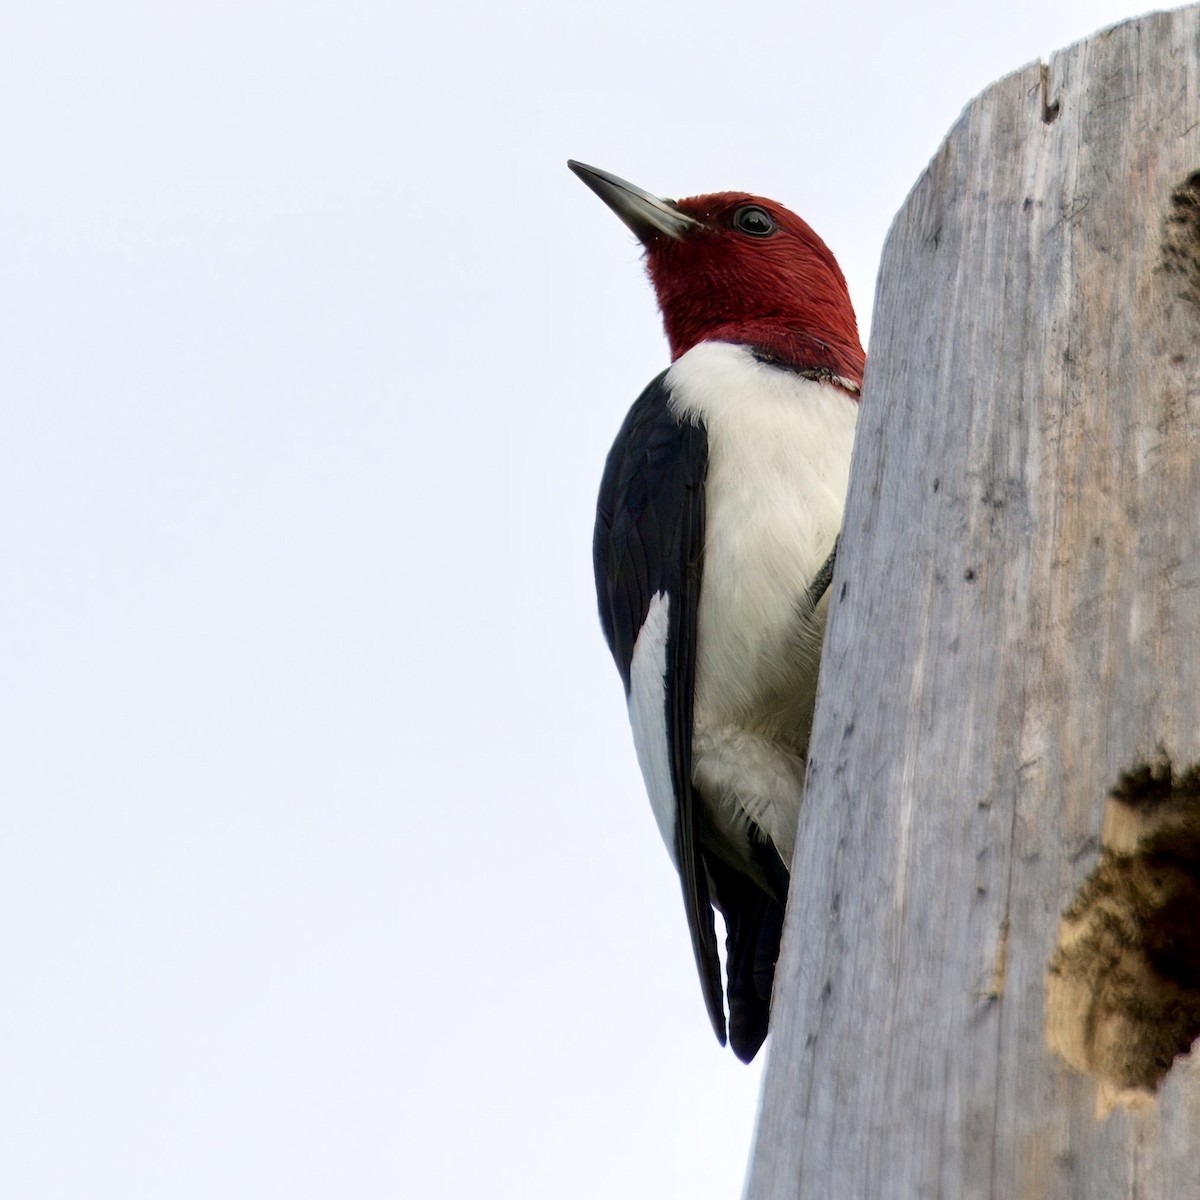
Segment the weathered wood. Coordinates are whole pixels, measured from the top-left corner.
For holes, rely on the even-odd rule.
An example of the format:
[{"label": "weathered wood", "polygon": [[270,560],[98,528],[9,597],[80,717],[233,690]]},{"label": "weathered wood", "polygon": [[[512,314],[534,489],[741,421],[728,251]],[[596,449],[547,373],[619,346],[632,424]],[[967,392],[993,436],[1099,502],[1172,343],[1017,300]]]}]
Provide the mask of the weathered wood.
[{"label": "weathered wood", "polygon": [[[1200,175],[1200,7],[1122,24],[1001,81],[971,104],[907,200],[888,239],[880,274],[861,420],[828,634],[774,1010],[763,1105],[747,1190],[750,1200],[1200,1197],[1200,1065],[1174,1050],[1195,1036],[1200,962],[1200,853],[1194,777],[1168,803],[1163,754],[1181,771],[1200,760]],[[1128,770],[1147,764],[1118,801],[1104,799]]]}]

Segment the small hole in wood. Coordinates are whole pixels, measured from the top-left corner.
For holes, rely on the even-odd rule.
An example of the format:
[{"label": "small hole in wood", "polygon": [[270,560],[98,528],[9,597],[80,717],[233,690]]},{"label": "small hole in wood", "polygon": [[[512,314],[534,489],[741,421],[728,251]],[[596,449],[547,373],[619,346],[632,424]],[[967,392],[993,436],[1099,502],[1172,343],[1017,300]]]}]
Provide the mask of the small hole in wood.
[{"label": "small hole in wood", "polygon": [[1143,1099],[1157,1089],[1177,1057],[1187,1053],[1200,1033],[1200,765],[1178,774],[1164,755],[1153,763],[1137,765],[1122,775],[1108,797],[1103,825],[1101,859],[1061,918],[1057,943],[1048,967],[1046,999],[1047,1043],[1073,1066],[1101,1081],[1103,1106]]},{"label": "small hole in wood", "polygon": [[1190,175],[1172,191],[1170,203],[1164,223],[1162,246],[1162,268],[1177,280],[1179,298],[1200,306],[1200,170]]},{"label": "small hole in wood", "polygon": [[1049,70],[1046,64],[1042,63],[1039,67],[1039,90],[1041,105],[1041,117],[1043,122],[1047,124],[1053,123],[1061,113],[1061,105],[1058,100],[1050,101],[1050,87]]}]

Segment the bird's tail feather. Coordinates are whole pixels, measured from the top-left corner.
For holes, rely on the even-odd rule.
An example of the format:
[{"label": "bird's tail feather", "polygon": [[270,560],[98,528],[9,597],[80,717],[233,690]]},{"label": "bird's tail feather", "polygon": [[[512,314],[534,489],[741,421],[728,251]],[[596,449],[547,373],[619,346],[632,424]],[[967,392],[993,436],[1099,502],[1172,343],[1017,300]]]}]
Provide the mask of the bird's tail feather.
[{"label": "bird's tail feather", "polygon": [[771,996],[784,916],[784,905],[761,890],[747,877],[710,856],[707,865],[714,884],[717,903],[724,917],[727,933],[726,945],[727,997],[729,1012],[729,1042],[736,1055],[744,1062],[751,1061],[767,1036]]}]

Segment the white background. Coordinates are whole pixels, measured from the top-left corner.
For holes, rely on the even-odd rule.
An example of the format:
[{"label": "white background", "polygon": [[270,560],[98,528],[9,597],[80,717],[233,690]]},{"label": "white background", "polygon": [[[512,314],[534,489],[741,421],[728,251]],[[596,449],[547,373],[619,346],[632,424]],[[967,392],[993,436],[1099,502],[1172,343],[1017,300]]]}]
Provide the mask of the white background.
[{"label": "white background", "polygon": [[633,237],[564,167],[574,155],[666,196],[739,188],[777,198],[807,218],[840,257],[865,328],[879,252],[892,216],[963,106],[997,77],[1132,13],[1118,1],[829,5],[782,1],[459,4],[451,10],[366,2],[40,3],[10,5],[0,30],[0,1190],[7,1200],[288,1197],[734,1198],[740,1191],[760,1077],[714,1043],[695,979],[681,899],[637,775],[619,681],[599,635],[590,580],[591,510],[604,455],[628,404],[668,359]]}]

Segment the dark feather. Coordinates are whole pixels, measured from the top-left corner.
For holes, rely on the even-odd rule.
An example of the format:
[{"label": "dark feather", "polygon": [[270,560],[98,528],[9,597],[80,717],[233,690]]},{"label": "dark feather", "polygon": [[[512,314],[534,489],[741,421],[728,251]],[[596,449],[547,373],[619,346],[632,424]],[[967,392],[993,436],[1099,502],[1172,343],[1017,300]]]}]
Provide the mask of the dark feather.
[{"label": "dark feather", "polygon": [[669,408],[663,372],[644,391],[630,411],[609,454],[601,484],[593,549],[600,619],[628,695],[634,645],[656,592],[669,597],[667,657],[666,718],[676,813],[676,856],[695,959],[708,1012],[718,1039],[725,1043],[725,1022],[720,965],[708,878],[701,855],[702,818],[692,785],[692,729],[697,616],[704,536],[704,484],[707,467],[707,436],[702,426],[677,420]]}]

